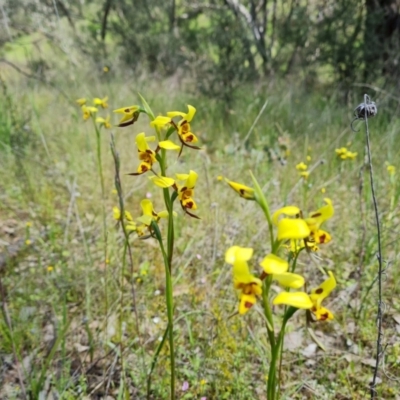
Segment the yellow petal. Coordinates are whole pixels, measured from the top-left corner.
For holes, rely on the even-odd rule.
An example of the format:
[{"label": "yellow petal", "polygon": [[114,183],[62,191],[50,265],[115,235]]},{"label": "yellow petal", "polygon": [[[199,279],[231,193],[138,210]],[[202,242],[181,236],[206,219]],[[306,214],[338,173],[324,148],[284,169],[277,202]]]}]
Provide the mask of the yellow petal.
[{"label": "yellow petal", "polygon": [[255,196],[254,195],[254,189],[239,183],[231,181],[227,179],[224,180],[230,185],[230,187],[234,190],[243,198],[251,200],[254,200]]},{"label": "yellow petal", "polygon": [[176,174],[177,179],[180,180],[187,180],[189,176],[189,174]]},{"label": "yellow petal", "polygon": [[140,222],[147,226],[150,226],[153,220],[153,218],[147,215],[144,215],[136,219]]},{"label": "yellow petal", "polygon": [[120,209],[117,207],[113,207],[113,218],[116,220],[120,220],[121,214]]},{"label": "yellow petal", "polygon": [[154,120],[150,122],[150,125],[153,127],[157,127],[161,128],[170,123],[171,123],[171,119],[170,117],[162,116],[157,116]]},{"label": "yellow petal", "polygon": [[164,148],[162,149],[173,150],[180,150],[181,147],[177,145],[170,140],[167,140],[159,142],[159,147]]},{"label": "yellow petal", "polygon": [[301,288],[304,284],[304,278],[300,275],[292,273],[286,272],[279,274],[275,274],[273,275],[273,279],[278,281],[279,284],[284,287],[288,287],[290,288],[297,289]]},{"label": "yellow petal", "polygon": [[192,120],[196,112],[196,108],[190,105],[188,105],[188,112],[186,116],[186,119],[189,123]]},{"label": "yellow petal", "polygon": [[329,278],[324,281],[319,287],[312,290],[310,295],[311,299],[319,305],[320,305],[323,299],[324,299],[335,289],[336,285],[336,281],[334,276],[332,272],[328,270]]},{"label": "yellow petal", "polygon": [[320,224],[330,218],[333,217],[334,213],[334,209],[332,203],[332,201],[328,198],[324,198],[324,200],[327,204],[316,211],[310,214],[310,218],[317,219],[319,223]]},{"label": "yellow petal", "polygon": [[136,144],[139,150],[139,151],[144,152],[149,149],[145,135],[145,134],[146,133],[142,132],[136,135]]},{"label": "yellow petal", "polygon": [[186,187],[189,188],[194,188],[196,184],[198,176],[198,175],[195,171],[191,170],[190,169],[189,175],[186,181]]},{"label": "yellow petal", "polygon": [[225,255],[225,259],[226,263],[230,264],[234,264],[237,261],[249,261],[251,258],[253,254],[253,249],[251,248],[244,248],[237,246],[232,246],[226,251]]},{"label": "yellow petal", "polygon": [[170,213],[166,210],[164,210],[158,213],[157,214],[158,217],[163,218],[168,218],[169,214]]},{"label": "yellow petal", "polygon": [[81,106],[85,105],[87,100],[85,99],[87,98],[79,98],[81,99],[77,99],[76,102],[77,103]]},{"label": "yellow petal", "polygon": [[273,301],[273,305],[278,305],[282,304],[292,306],[296,308],[303,309],[310,309],[314,306],[309,296],[304,292],[287,292],[285,291],[278,294]]},{"label": "yellow petal", "polygon": [[167,177],[164,177],[152,176],[148,178],[156,185],[162,188],[167,188],[171,186],[175,183],[175,180],[171,178]]},{"label": "yellow petal", "polygon": [[249,311],[249,310],[256,302],[256,296],[253,294],[248,294],[250,295],[244,294],[242,294],[240,299],[239,310],[239,314],[243,315],[244,314]]},{"label": "yellow petal", "polygon": [[300,219],[292,219],[284,218],[279,221],[278,226],[278,240],[295,239],[304,239],[310,235],[310,230],[307,224],[304,220]]},{"label": "yellow petal", "polygon": [[129,221],[133,221],[133,219],[131,213],[129,211],[125,211],[125,218]]},{"label": "yellow petal", "polygon": [[126,229],[129,231],[136,231],[137,229],[136,224],[132,222],[130,222],[126,225]]},{"label": "yellow petal", "polygon": [[114,110],[113,112],[115,113],[119,113],[123,114],[130,115],[132,116],[135,112],[139,110],[139,107],[136,105],[132,106],[124,107]]},{"label": "yellow petal", "polygon": [[149,216],[153,217],[153,206],[152,202],[148,199],[143,199],[140,203],[141,209],[142,207],[143,214]]},{"label": "yellow petal", "polygon": [[298,207],[294,206],[287,206],[277,210],[274,214],[273,213],[272,220],[275,225],[278,225],[279,216],[282,215],[292,216],[296,216],[300,214],[300,210]]},{"label": "yellow petal", "polygon": [[167,112],[167,115],[170,119],[175,117],[176,116],[182,116],[180,117],[184,118],[186,117],[186,113],[177,111],[173,111],[171,112]]},{"label": "yellow petal", "polygon": [[248,265],[246,261],[236,261],[233,265],[233,276],[234,282],[236,287],[241,284],[253,284],[261,287],[262,283],[261,280],[250,273]]},{"label": "yellow petal", "polygon": [[266,273],[269,274],[280,274],[286,272],[288,269],[288,262],[285,260],[273,254],[268,254],[263,260],[260,264],[263,268]]}]

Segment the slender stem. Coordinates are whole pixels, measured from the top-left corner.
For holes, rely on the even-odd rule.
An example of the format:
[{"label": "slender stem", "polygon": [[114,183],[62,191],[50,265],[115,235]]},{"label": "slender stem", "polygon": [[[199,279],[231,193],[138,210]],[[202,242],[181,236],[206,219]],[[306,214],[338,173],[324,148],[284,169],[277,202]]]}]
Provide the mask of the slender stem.
[{"label": "slender stem", "polygon": [[101,188],[101,195],[103,231],[104,249],[104,263],[105,267],[104,272],[105,276],[104,281],[105,309],[106,320],[108,317],[108,279],[107,256],[107,225],[106,221],[105,198],[105,188],[103,170],[102,162],[101,141],[100,129],[97,125],[95,121],[95,117],[92,115],[92,120],[94,128],[96,133],[97,151],[97,160],[98,172]]},{"label": "slender stem", "polygon": [[[161,235],[158,238],[164,259],[166,278],[166,299],[169,330],[170,362],[170,396],[171,400],[175,400],[175,362],[173,322],[173,316],[174,312],[173,305],[173,298],[172,269],[172,263],[174,247],[174,237],[173,202],[170,195],[169,188],[163,189],[164,200],[168,213],[168,223],[167,246],[167,253],[165,251]],[[162,176],[166,176],[166,150],[161,148],[161,154],[160,167]]]},{"label": "slender stem", "polygon": [[272,312],[269,301],[269,291],[272,280],[272,276],[270,274],[264,281],[264,286],[262,294],[263,299],[263,303],[264,313],[266,318],[268,322],[267,326],[267,330],[270,343],[271,351],[271,356],[272,354],[272,350],[275,346],[274,325]]},{"label": "slender stem", "polygon": [[279,358],[281,347],[282,347],[285,333],[285,329],[287,321],[287,319],[284,319],[282,325],[278,338],[273,348],[268,378],[267,396],[268,400],[275,400],[277,395],[276,384],[276,365]]},{"label": "slender stem", "polygon": [[382,353],[382,339],[383,335],[382,326],[383,318],[382,295],[382,280],[383,268],[382,257],[381,234],[381,230],[379,214],[373,176],[373,169],[370,142],[370,137],[368,125],[368,117],[367,106],[369,98],[367,95],[364,95],[365,115],[366,139],[368,158],[370,177],[371,192],[372,196],[377,230],[378,252],[377,256],[378,260],[378,308],[377,313],[378,331],[376,345],[376,358],[372,382],[370,384],[370,393],[371,399],[375,399],[377,394],[375,387],[376,383],[380,360]]},{"label": "slender stem", "polygon": [[174,348],[173,325],[173,294],[172,283],[169,260],[168,254],[166,253],[162,238],[157,224],[154,220],[152,226],[160,246],[163,257],[165,269],[166,279],[166,298],[167,308],[168,322],[169,330],[168,328],[170,351],[170,370],[171,374],[170,381],[170,391],[171,389],[170,398],[171,400],[175,400],[175,355]]}]

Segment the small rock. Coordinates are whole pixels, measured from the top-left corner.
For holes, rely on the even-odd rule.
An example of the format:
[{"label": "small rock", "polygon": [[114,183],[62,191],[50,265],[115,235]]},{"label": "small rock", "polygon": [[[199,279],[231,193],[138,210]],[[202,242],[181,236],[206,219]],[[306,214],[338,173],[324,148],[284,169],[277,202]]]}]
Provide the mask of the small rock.
[{"label": "small rock", "polygon": [[318,346],[314,343],[310,343],[301,353],[302,355],[308,358],[309,358],[313,357],[316,353],[317,348]]}]

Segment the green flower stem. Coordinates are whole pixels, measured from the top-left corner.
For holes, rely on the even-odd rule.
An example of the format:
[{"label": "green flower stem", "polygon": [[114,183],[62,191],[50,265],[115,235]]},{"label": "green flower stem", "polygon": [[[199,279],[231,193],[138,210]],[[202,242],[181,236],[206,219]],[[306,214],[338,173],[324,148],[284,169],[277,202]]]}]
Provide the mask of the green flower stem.
[{"label": "green flower stem", "polygon": [[166,297],[168,320],[168,324],[169,328],[168,330],[170,350],[170,369],[171,373],[170,386],[171,393],[170,394],[170,399],[173,400],[175,399],[175,357],[174,348],[173,325],[173,294],[172,283],[169,260],[168,254],[166,253],[160,231],[157,224],[154,220],[151,225],[159,243],[160,247],[163,257],[165,269],[166,279]]},{"label": "green flower stem", "polygon": [[107,256],[107,226],[106,221],[105,198],[105,190],[103,170],[102,162],[101,147],[101,141],[100,130],[95,121],[95,117],[92,115],[92,120],[94,128],[96,133],[97,151],[97,161],[99,178],[101,186],[102,211],[103,229],[104,251],[105,274],[104,285],[105,304],[105,308],[106,316],[108,315],[108,293],[107,289],[108,285],[108,279]]},{"label": "green flower stem", "polygon": [[[161,235],[160,233],[158,238],[163,255],[166,275],[166,297],[168,320],[169,329],[170,361],[170,370],[171,374],[170,379],[171,400],[175,399],[175,360],[174,343],[173,320],[173,316],[174,312],[173,307],[173,287],[171,273],[172,275],[172,262],[174,247],[174,237],[173,202],[168,188],[164,188],[163,191],[165,205],[168,212],[168,223],[167,246],[167,252],[165,251]],[[166,176],[166,150],[161,148],[161,154],[160,167],[162,176]]]},{"label": "green flower stem", "polygon": [[268,400],[274,400],[278,397],[275,396],[278,394],[276,388],[277,373],[276,372],[277,362],[279,358],[281,349],[283,345],[283,342],[285,334],[285,330],[286,324],[288,319],[284,318],[279,336],[272,349],[272,354],[270,366],[269,370],[267,390],[267,396]]},{"label": "green flower stem", "polygon": [[271,348],[271,352],[272,352],[275,345],[274,325],[272,312],[269,301],[269,291],[271,284],[272,280],[272,276],[270,275],[264,280],[263,285],[264,285],[262,293],[263,301],[264,313],[268,323],[267,324],[267,330]]},{"label": "green flower stem", "polygon": [[94,127],[96,133],[97,149],[97,158],[98,170],[101,187],[102,198],[104,201],[105,191],[104,178],[102,166],[101,145],[101,141],[100,130],[96,124],[95,119],[92,115],[92,119]]}]

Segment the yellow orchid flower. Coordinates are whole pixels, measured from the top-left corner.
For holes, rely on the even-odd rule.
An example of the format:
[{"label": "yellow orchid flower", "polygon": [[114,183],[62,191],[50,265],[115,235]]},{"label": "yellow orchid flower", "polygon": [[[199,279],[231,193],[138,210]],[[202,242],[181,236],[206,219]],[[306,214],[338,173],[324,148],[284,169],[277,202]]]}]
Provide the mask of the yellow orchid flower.
[{"label": "yellow orchid flower", "polygon": [[324,281],[318,288],[312,290],[310,296],[311,301],[313,302],[313,306],[311,310],[315,315],[318,320],[331,320],[334,318],[332,313],[327,309],[321,306],[322,301],[335,289],[336,285],[336,281],[332,272],[328,270],[329,278]]},{"label": "yellow orchid flower", "polygon": [[80,98],[76,100],[76,103],[80,106],[81,106],[85,105],[87,101],[86,98]]},{"label": "yellow orchid flower", "polygon": [[[321,224],[332,217],[334,214],[333,202],[328,198],[323,199],[327,204],[316,211],[311,213],[309,218],[304,219],[300,217],[302,214],[299,208],[294,206],[287,206],[280,209],[275,212],[272,217],[272,221],[278,228],[277,240],[291,240],[291,251],[295,248],[299,250],[305,245],[309,249],[316,251],[318,250],[317,244],[327,243],[332,240],[329,233],[320,229]],[[304,245],[298,241],[304,239]],[[284,218],[279,219],[282,214]],[[288,217],[296,217],[294,218],[285,218]]]},{"label": "yellow orchid flower", "polygon": [[185,184],[183,186],[177,185],[177,189],[178,195],[181,205],[185,212],[191,216],[196,217],[188,211],[188,209],[192,210],[196,210],[197,206],[193,198],[194,194],[194,189],[197,181],[198,175],[194,170],[190,170],[189,174],[176,174],[178,180],[185,180]]},{"label": "yellow orchid flower", "polygon": [[151,170],[153,165],[156,161],[156,154],[148,145],[148,141],[154,141],[156,137],[146,137],[144,131],[136,136],[136,144],[138,148],[139,158],[141,161],[139,165],[136,173],[132,173],[129,175],[139,175]]},{"label": "yellow orchid flower", "polygon": [[196,108],[188,104],[188,112],[186,113],[181,112],[177,111],[169,112],[168,111],[167,116],[171,119],[177,116],[181,116],[181,120],[177,123],[178,134],[182,142],[186,144],[189,143],[197,143],[198,139],[191,131],[190,124],[189,124],[192,120],[196,112]]},{"label": "yellow orchid flower", "polygon": [[251,259],[253,252],[253,248],[244,248],[237,246],[233,246],[226,251],[225,258],[226,263],[233,265],[233,272],[234,288],[240,290],[239,299],[240,299],[239,308],[239,313],[242,315],[246,313],[257,301],[257,296],[262,295],[262,284],[261,280],[250,273],[247,262]]},{"label": "yellow orchid flower", "polygon": [[231,181],[225,178],[225,180],[233,190],[239,194],[242,198],[250,200],[255,200],[254,189],[239,183]]},{"label": "yellow orchid flower", "polygon": [[322,301],[331,293],[336,286],[336,281],[332,272],[328,271],[329,278],[323,282],[320,286],[312,290],[310,296],[304,292],[282,292],[277,295],[273,301],[274,306],[282,304],[292,306],[301,309],[310,309],[313,314],[315,315],[317,320],[331,320],[334,318],[332,312],[321,305]]},{"label": "yellow orchid flower", "polygon": [[332,202],[329,198],[325,198],[324,200],[327,204],[316,211],[311,213],[309,218],[304,219],[310,230],[310,235],[309,239],[306,244],[312,243],[319,244],[327,243],[332,240],[330,234],[320,229],[321,224],[327,220],[333,217],[334,213]]},{"label": "yellow orchid flower", "polygon": [[149,227],[150,226],[152,221],[154,220],[154,221],[158,222],[160,218],[168,218],[168,211],[166,210],[163,211],[158,213],[154,211],[154,209],[152,201],[148,199],[143,199],[140,203],[143,212],[142,216],[137,219],[140,222]]},{"label": "yellow orchid flower", "polygon": [[119,122],[119,126],[123,127],[126,126],[130,125],[137,121],[138,118],[140,113],[140,109],[138,105],[134,105],[132,106],[124,107],[117,109],[112,112],[116,113],[123,114],[122,118]]},{"label": "yellow orchid flower", "polygon": [[93,103],[95,106],[99,106],[103,108],[107,108],[108,106],[107,102],[108,98],[107,96],[103,98],[95,98],[93,99]]},{"label": "yellow orchid flower", "polygon": [[82,105],[81,109],[83,113],[83,118],[84,120],[88,120],[90,117],[96,113],[97,113],[98,109],[95,107],[88,106],[84,105]]},{"label": "yellow orchid flower", "polygon": [[96,122],[100,124],[100,125],[105,127],[106,129],[110,129],[111,127],[110,120],[110,116],[107,116],[105,119],[101,117],[97,117],[96,120]]},{"label": "yellow orchid flower", "polygon": [[[137,229],[137,227],[133,220],[131,213],[129,211],[125,210],[124,212],[124,216],[126,220],[126,224],[125,225],[127,230],[130,231],[136,231]],[[113,218],[118,221],[121,219],[121,212],[119,208],[115,206],[114,208],[113,206]]]}]

